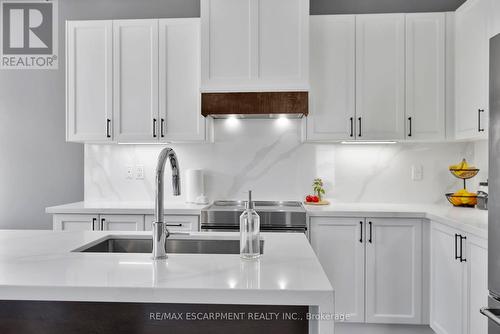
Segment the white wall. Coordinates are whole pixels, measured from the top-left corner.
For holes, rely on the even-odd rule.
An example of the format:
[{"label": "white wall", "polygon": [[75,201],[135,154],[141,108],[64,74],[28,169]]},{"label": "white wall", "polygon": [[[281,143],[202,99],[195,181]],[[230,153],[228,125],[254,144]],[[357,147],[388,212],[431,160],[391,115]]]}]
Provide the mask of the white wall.
[{"label": "white wall", "polygon": [[[177,152],[182,170],[189,168],[201,168],[206,170],[208,195],[210,199],[244,199],[246,190],[252,189],[256,199],[279,200],[299,200],[306,194],[312,192],[310,185],[315,177],[322,177],[326,183],[328,197],[338,201],[349,202],[441,203],[445,201],[444,193],[460,189],[461,183],[452,176],[447,169],[449,165],[459,162],[464,157],[475,164],[475,143],[371,145],[356,146],[335,144],[301,144],[300,139],[300,120],[290,120],[287,125],[275,120],[241,120],[237,121],[215,120],[215,144],[181,144],[171,145]],[[85,199],[89,201],[112,201],[152,202],[154,191],[154,170],[157,156],[163,145],[85,145]],[[146,173],[146,180],[126,180],[126,166],[144,165]],[[411,165],[422,165],[424,170],[423,181],[411,181]],[[483,160],[478,161],[478,167],[485,168]],[[167,182],[167,194],[171,194],[171,185]],[[481,180],[477,179],[470,183],[474,186]],[[167,200],[184,200],[169,196]]]}]

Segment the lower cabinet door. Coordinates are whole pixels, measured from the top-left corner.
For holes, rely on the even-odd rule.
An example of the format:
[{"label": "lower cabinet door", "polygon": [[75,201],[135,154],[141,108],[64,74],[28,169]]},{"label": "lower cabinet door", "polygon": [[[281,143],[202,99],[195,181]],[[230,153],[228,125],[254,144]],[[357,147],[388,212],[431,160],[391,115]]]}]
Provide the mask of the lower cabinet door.
[{"label": "lower cabinet door", "polygon": [[100,215],[100,230],[107,231],[144,231],[144,215]]},{"label": "lower cabinet door", "polygon": [[446,226],[436,223],[431,223],[431,269],[430,288],[431,292],[430,301],[430,327],[438,334],[463,334],[463,305],[465,305],[465,297],[463,292],[464,280],[464,270],[465,266],[456,258],[459,252],[457,245],[460,241],[457,237],[457,231]]},{"label": "lower cabinet door", "polygon": [[422,221],[418,219],[410,219],[388,218],[373,219],[367,218],[366,223],[366,323],[418,324],[422,323]]},{"label": "lower cabinet door", "polygon": [[74,214],[57,214],[53,216],[53,230],[58,231],[87,231],[98,230],[98,215]]},{"label": "lower cabinet door", "polygon": [[312,217],[310,223],[310,238],[311,244],[322,266],[335,289],[335,313],[341,315],[345,315],[346,321],[353,322],[364,322],[364,298],[365,294],[364,283],[364,255],[365,249],[364,242],[365,238],[364,223],[364,218],[346,218]]},{"label": "lower cabinet door", "polygon": [[466,287],[467,301],[464,311],[466,315],[467,322],[465,326],[467,329],[466,334],[488,334],[488,322],[486,317],[479,313],[480,308],[487,306],[488,302],[488,259],[487,240],[482,239],[468,235],[467,238],[465,255],[466,253],[467,273],[467,289]]},{"label": "lower cabinet door", "polygon": [[[184,216],[172,215],[165,215],[164,220],[167,226],[168,232],[195,232],[199,231],[199,216],[191,215]],[[152,224],[154,220],[154,215],[147,215],[145,218],[145,230],[149,231],[152,230]]]}]

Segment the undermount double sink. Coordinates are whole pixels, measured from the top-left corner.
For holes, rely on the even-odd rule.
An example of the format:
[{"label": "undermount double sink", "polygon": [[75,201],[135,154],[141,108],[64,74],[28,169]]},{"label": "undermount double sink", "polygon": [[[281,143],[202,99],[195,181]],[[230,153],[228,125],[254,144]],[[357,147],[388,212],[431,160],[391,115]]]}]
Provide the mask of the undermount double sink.
[{"label": "undermount double sink", "polygon": [[[166,244],[166,252],[172,254],[239,254],[240,250],[240,239],[214,238],[193,237],[189,236],[176,237],[168,238]],[[103,239],[100,239],[77,249],[73,252],[98,253],[151,253],[153,245],[152,239],[145,236],[108,236]],[[264,241],[261,239],[261,255],[263,252],[263,247]]]}]

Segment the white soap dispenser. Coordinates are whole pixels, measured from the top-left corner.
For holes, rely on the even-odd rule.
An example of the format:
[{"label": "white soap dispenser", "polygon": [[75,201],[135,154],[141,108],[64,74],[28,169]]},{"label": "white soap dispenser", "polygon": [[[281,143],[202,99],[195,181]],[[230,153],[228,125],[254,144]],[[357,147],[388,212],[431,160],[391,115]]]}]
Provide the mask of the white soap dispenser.
[{"label": "white soap dispenser", "polygon": [[245,211],[241,214],[240,219],[240,254],[241,258],[246,259],[256,259],[260,257],[260,217],[254,209],[254,203],[252,202],[251,191],[249,191],[249,196]]}]

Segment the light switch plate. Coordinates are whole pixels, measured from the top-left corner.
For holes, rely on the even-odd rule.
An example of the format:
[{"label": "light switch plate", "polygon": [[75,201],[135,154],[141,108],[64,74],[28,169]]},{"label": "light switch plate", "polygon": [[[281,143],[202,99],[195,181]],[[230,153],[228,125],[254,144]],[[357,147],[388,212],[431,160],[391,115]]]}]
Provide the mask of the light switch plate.
[{"label": "light switch plate", "polygon": [[136,180],[143,180],[145,178],[144,173],[144,166],[140,165],[137,165],[135,168],[135,176]]},{"label": "light switch plate", "polygon": [[423,178],[423,166],[421,165],[413,165],[411,168],[411,177],[413,181],[421,181]]}]

